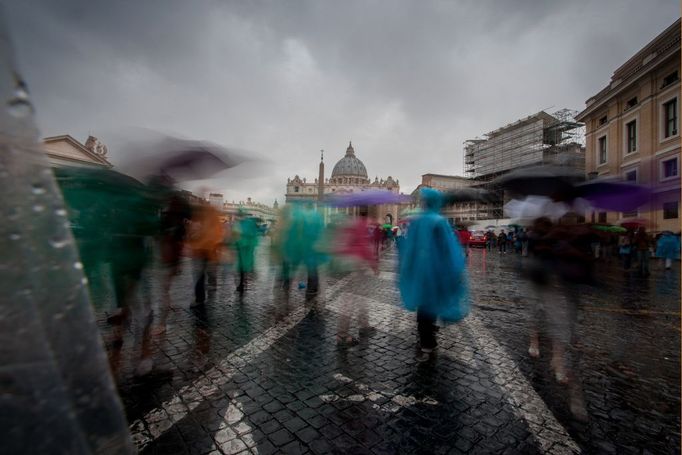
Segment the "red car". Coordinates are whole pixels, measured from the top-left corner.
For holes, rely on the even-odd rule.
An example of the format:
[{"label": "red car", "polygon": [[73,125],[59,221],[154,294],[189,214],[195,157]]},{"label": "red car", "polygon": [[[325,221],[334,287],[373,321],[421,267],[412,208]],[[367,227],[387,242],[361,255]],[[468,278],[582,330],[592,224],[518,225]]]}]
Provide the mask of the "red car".
[{"label": "red car", "polygon": [[470,232],[468,230],[464,229],[457,229],[453,232],[458,236],[458,239],[460,243],[463,247],[467,247],[469,243],[470,236]]},{"label": "red car", "polygon": [[470,247],[478,247],[485,248],[486,244],[485,233],[480,231],[475,231],[470,233],[469,243]]}]

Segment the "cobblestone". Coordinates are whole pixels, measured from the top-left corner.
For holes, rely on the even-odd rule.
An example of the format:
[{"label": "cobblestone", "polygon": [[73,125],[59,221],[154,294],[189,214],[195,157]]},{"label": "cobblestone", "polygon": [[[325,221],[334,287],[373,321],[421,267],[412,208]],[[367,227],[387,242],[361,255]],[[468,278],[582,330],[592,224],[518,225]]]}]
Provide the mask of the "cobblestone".
[{"label": "cobblestone", "polygon": [[[414,315],[401,310],[395,283],[395,254],[389,252],[382,259],[380,276],[325,277],[320,300],[306,304],[301,291],[292,290],[288,301],[274,287],[274,271],[267,266],[264,255],[259,256],[258,275],[242,298],[233,292],[229,273],[222,277],[221,285],[202,310],[188,309],[192,281],[186,269],[177,280],[172,293],[174,304],[166,334],[154,340],[155,370],[149,377],[131,379],[136,351],[130,348],[123,362],[120,389],[136,443],[143,453],[558,453],[595,452],[631,453],[634,447],[646,453],[674,453],[679,451],[679,332],[666,316],[679,317],[679,281],[672,275],[655,275],[645,283],[606,264],[600,265],[603,278],[599,287],[583,290],[583,317],[578,328],[581,340],[580,371],[589,418],[587,423],[578,422],[569,414],[565,389],[552,379],[544,344],[537,362],[527,356],[528,289],[518,279],[517,269],[523,266],[518,257],[489,254],[476,250],[468,258],[474,310],[465,322],[440,329],[438,356],[422,364],[415,362],[416,325]],[[340,295],[364,302],[370,309],[370,323],[378,330],[349,349],[337,349],[335,341]],[[106,340],[109,328],[103,321],[101,325]],[[626,314],[634,308],[647,316]],[[636,300],[628,295],[636,288]],[[151,292],[158,292],[151,280]]]}]

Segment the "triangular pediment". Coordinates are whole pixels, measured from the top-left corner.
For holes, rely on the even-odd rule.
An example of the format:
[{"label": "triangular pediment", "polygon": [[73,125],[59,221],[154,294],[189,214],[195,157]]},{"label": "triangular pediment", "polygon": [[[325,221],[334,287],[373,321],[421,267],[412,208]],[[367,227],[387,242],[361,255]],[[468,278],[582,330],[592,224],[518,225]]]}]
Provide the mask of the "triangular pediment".
[{"label": "triangular pediment", "polygon": [[43,146],[50,161],[54,164],[92,165],[108,167],[112,166],[110,162],[104,157],[90,151],[82,144],[69,135],[61,135],[63,136],[48,137],[43,140]]}]

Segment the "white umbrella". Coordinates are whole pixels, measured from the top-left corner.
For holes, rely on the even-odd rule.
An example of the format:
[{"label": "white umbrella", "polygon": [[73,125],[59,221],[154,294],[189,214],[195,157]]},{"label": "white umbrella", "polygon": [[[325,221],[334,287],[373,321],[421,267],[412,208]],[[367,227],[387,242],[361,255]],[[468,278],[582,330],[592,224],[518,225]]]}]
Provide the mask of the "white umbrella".
[{"label": "white umbrella", "polygon": [[549,198],[544,196],[536,196],[532,195],[520,200],[514,199],[505,204],[504,209],[505,215],[511,218],[521,221],[531,221],[540,217],[547,217],[554,221],[557,220],[570,211],[570,207],[566,204],[562,202],[556,202]]}]

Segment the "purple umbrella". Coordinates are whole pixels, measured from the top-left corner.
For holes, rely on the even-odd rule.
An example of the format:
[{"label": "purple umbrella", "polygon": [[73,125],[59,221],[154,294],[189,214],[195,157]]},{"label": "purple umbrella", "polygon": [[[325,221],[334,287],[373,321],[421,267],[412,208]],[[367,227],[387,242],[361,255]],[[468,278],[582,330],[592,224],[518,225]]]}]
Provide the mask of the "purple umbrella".
[{"label": "purple umbrella", "polygon": [[634,210],[650,201],[651,191],[647,188],[634,184],[620,181],[603,179],[601,180],[595,180],[576,185],[574,192],[576,197],[580,197],[588,201],[593,206],[597,208],[613,211],[625,212]]},{"label": "purple umbrella", "polygon": [[406,202],[410,200],[410,196],[397,194],[386,190],[370,190],[352,193],[338,194],[327,198],[327,201],[330,205],[338,207],[345,207],[369,205],[394,204]]}]

